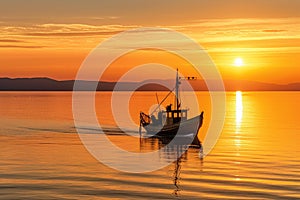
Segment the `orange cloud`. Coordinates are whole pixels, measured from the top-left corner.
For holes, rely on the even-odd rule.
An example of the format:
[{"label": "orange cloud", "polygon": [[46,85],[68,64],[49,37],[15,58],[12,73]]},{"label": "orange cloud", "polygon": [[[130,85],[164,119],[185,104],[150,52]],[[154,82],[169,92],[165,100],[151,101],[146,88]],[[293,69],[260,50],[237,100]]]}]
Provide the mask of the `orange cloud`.
[{"label": "orange cloud", "polygon": [[[244,78],[248,78],[263,81],[264,78],[269,81],[275,81],[275,79],[269,76],[270,71],[276,71],[278,76],[284,76],[281,81],[290,82],[299,80],[294,75],[298,70],[300,63],[299,59],[300,55],[300,18],[265,18],[245,19],[239,18],[237,19],[211,19],[191,20],[186,23],[180,23],[162,27],[172,28],[186,34],[197,41],[210,53],[225,78],[239,79]],[[4,23],[0,25],[0,51],[2,55],[0,59],[1,71],[2,76],[49,76],[61,79],[65,78],[70,79],[74,78],[77,70],[83,60],[93,48],[97,46],[100,42],[122,31],[139,27],[139,25],[120,25],[116,24],[102,25],[56,23],[15,25]],[[233,74],[232,61],[235,57],[243,57],[245,64],[248,68],[240,69],[248,76],[244,76],[242,72]],[[161,41],[178,44],[178,41],[172,41],[166,38]],[[277,69],[281,69],[283,73],[279,73]],[[258,76],[259,73],[264,76]]]}]

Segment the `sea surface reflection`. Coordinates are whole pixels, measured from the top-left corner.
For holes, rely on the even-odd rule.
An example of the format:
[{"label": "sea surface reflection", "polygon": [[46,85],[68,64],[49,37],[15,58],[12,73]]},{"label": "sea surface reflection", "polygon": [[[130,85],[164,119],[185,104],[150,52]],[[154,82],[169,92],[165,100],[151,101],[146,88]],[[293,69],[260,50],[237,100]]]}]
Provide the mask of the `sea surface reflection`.
[{"label": "sea surface reflection", "polygon": [[[179,158],[166,167],[149,173],[127,173],[114,170],[102,164],[91,155],[82,144],[74,127],[72,112],[72,97],[70,92],[0,92],[0,198],[9,199],[125,199],[300,199],[300,181],[300,148],[299,143],[300,135],[299,112],[300,92],[227,92],[227,107],[225,124],[220,139],[211,153],[202,160],[199,155],[201,149],[191,147]],[[98,92],[96,104],[98,119],[103,125],[104,131],[112,143],[127,151],[142,153],[155,151],[166,145],[166,141],[156,138],[142,138],[130,136],[116,127],[110,109],[110,92]],[[130,114],[138,126],[139,111],[150,107],[155,97],[151,92],[136,92],[130,101]],[[209,93],[205,92],[197,92],[200,103],[200,108],[205,114],[204,123],[199,133],[199,138],[203,141],[209,125],[211,104]],[[160,159],[169,159],[184,147],[172,146],[160,154]],[[134,130],[127,127],[129,132],[138,136],[138,128]],[[84,127],[90,130],[97,132],[97,127]],[[159,98],[163,97],[166,93],[160,92]],[[115,154],[109,154],[113,159]]]}]

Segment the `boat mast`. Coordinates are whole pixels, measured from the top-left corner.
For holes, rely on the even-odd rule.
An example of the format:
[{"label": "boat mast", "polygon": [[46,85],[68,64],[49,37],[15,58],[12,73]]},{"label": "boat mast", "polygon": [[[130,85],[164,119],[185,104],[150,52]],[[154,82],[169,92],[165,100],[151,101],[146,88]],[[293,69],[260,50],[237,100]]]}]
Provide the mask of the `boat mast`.
[{"label": "boat mast", "polygon": [[176,78],[175,93],[175,110],[178,110],[178,105],[179,91],[179,86],[180,82],[179,84],[178,68],[177,69]]}]

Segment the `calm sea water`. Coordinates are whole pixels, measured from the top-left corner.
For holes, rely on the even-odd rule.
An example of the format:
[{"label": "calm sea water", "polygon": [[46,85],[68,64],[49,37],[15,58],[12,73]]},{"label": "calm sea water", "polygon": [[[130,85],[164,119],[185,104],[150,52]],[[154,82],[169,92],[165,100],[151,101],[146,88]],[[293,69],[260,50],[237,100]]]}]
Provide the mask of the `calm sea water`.
[{"label": "calm sea water", "polygon": [[[177,161],[162,169],[147,173],[127,173],[114,170],[104,165],[91,156],[82,144],[74,127],[72,112],[72,92],[0,92],[0,199],[122,199],[300,199],[300,125],[299,121],[300,105],[300,92],[227,92],[227,107],[225,124],[220,139],[211,153],[203,159],[199,159],[199,149],[191,148]],[[96,109],[102,111],[98,113],[98,119],[109,134],[109,139],[121,148],[134,152],[158,150],[163,142],[156,139],[140,139],[128,136],[117,130],[110,110],[110,92],[98,92],[97,97]],[[147,109],[156,101],[154,94],[149,92],[139,92],[134,94],[130,104],[130,113],[134,121],[138,122],[138,114],[140,110]],[[204,124],[199,134],[200,140],[204,137],[210,121],[210,106],[209,94],[205,92],[198,92],[198,97],[201,103],[200,107],[205,113],[205,119]],[[168,159],[166,155],[162,154],[160,159]],[[161,100],[165,93],[159,93]],[[134,134],[138,130],[131,130]]]}]

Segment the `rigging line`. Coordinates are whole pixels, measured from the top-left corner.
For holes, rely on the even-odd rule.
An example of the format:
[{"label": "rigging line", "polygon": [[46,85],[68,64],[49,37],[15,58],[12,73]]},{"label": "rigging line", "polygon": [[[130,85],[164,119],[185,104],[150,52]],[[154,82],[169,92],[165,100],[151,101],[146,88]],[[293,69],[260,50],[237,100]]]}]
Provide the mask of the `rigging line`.
[{"label": "rigging line", "polygon": [[157,109],[160,108],[161,105],[173,91],[175,88],[173,88],[161,102],[162,103],[158,103],[160,104],[154,109],[155,110],[151,112],[153,113],[150,114],[150,116],[153,115],[154,111],[155,113]]},{"label": "rigging line", "polygon": [[[159,101],[157,93],[156,92],[156,96],[157,104],[159,104]],[[160,106],[159,107],[159,111],[161,111]]]}]

